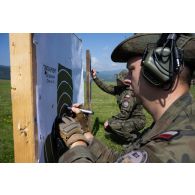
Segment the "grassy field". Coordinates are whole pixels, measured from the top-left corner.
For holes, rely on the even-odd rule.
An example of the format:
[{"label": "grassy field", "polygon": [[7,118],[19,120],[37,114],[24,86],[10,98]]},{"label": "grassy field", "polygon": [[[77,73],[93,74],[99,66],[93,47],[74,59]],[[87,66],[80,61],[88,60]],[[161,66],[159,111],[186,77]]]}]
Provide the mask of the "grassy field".
[{"label": "grassy field", "polygon": [[12,122],[11,100],[10,81],[4,80],[0,80],[0,162],[14,162],[14,158],[13,141]]},{"label": "grassy field", "polygon": [[[13,138],[12,126],[11,103],[10,85],[10,81],[0,80],[0,162],[4,162],[5,163],[10,162],[14,162]],[[123,149],[122,148],[121,146],[113,142],[105,137],[104,132],[103,125],[106,120],[119,111],[118,107],[116,104],[116,100],[114,96],[110,95],[107,94],[103,92],[93,83],[92,86],[92,108],[94,112],[94,114],[92,117],[93,132],[97,138],[98,138],[110,147],[115,149],[119,151]],[[152,121],[151,117],[146,111],[145,113],[147,118],[147,122],[146,126],[150,125]],[[191,90],[192,93],[195,98],[195,86],[193,86]]]}]

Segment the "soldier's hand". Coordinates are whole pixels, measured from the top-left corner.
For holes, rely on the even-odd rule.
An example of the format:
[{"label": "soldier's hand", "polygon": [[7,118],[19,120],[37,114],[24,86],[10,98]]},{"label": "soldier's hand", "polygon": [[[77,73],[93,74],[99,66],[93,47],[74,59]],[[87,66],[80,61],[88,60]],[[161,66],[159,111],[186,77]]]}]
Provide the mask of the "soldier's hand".
[{"label": "soldier's hand", "polygon": [[108,125],[108,121],[105,121],[104,125],[104,129],[108,128],[109,124]]},{"label": "soldier's hand", "polygon": [[59,132],[59,133],[65,144],[68,148],[72,148],[74,146],[79,144],[82,145],[86,145],[88,144],[88,140],[85,137],[83,133],[84,133],[82,129],[81,128],[80,124],[72,118],[70,117],[62,117],[60,122],[59,120],[58,128]]},{"label": "soldier's hand", "polygon": [[96,70],[94,69],[91,70],[91,74],[94,80],[95,77],[96,79]]},{"label": "soldier's hand", "polygon": [[72,111],[76,114],[82,113],[81,112],[80,107],[81,109],[82,105],[83,104],[76,103],[72,105]]},{"label": "soldier's hand", "polygon": [[80,109],[81,107],[82,109],[82,104],[77,103],[72,105],[72,110],[76,115],[75,120],[80,123],[81,127],[84,132],[88,132],[90,131],[88,125],[88,120],[87,115],[83,114]]},{"label": "soldier's hand", "polygon": [[131,86],[131,80],[127,78],[125,79],[124,79],[123,83],[126,85]]},{"label": "soldier's hand", "polygon": [[87,140],[89,144],[91,144],[94,138],[94,137],[91,132],[87,132],[85,133],[84,134],[84,135]]}]

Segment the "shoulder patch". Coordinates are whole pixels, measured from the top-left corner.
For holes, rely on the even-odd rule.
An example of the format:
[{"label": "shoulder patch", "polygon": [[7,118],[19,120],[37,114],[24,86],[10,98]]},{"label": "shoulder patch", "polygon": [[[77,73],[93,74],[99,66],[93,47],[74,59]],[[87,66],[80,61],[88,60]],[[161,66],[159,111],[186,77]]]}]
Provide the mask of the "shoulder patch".
[{"label": "shoulder patch", "polygon": [[165,132],[153,137],[152,140],[160,140],[169,141],[179,134],[179,131],[175,130],[171,130],[166,132]]},{"label": "shoulder patch", "polygon": [[148,157],[148,153],[146,151],[142,150],[134,150],[130,152],[119,158],[118,158],[116,162],[119,163],[145,163],[147,161]]},{"label": "shoulder patch", "polygon": [[124,98],[130,98],[130,95],[127,94],[127,96],[126,94]]},{"label": "shoulder patch", "polygon": [[125,106],[125,108],[129,106],[129,102],[128,101],[124,101],[122,104],[124,108]]}]

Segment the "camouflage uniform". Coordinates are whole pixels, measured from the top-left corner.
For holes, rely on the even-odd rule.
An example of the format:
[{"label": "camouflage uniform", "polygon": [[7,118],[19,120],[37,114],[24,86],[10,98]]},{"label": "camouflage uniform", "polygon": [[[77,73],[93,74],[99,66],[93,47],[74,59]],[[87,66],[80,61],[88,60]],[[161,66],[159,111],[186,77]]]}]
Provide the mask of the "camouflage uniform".
[{"label": "camouflage uniform", "polygon": [[[122,143],[128,143],[137,137],[138,131],[144,128],[146,120],[143,112],[143,108],[142,105],[138,104],[135,97],[132,97],[132,93],[128,86],[122,85],[112,86],[114,85],[109,85],[105,83],[97,77],[94,80],[98,87],[108,94],[115,95],[116,97],[118,106],[119,106],[120,111],[121,112],[109,119],[108,120],[108,128],[106,128],[107,134],[108,135],[109,135],[115,140]],[[119,80],[123,80],[125,78],[121,78],[123,73],[123,77],[125,73],[123,70],[120,75],[120,73],[119,72],[120,77],[116,78]],[[126,73],[127,75],[127,70]]]},{"label": "camouflage uniform", "polygon": [[149,128],[145,130],[140,138],[134,143],[122,154],[117,153],[106,147],[102,144],[95,138],[93,142],[90,146],[86,147],[78,146],[70,150],[63,154],[59,160],[59,162],[195,162],[195,103],[192,99],[192,96],[188,93],[181,97],[176,100],[168,109],[158,121]]}]

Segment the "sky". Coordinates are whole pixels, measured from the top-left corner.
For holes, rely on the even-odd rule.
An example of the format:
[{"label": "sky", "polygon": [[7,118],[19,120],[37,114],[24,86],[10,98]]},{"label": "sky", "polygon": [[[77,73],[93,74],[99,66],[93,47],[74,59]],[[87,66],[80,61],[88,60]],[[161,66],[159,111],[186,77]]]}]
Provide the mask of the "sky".
[{"label": "sky", "polygon": [[10,65],[9,52],[9,34],[7,33],[0,33],[0,65],[4,65],[8,66]]},{"label": "sky", "polygon": [[[76,34],[82,41],[83,50],[82,51],[82,61],[85,69],[86,59],[86,50],[88,49],[90,50],[91,58],[91,62],[92,68],[94,68],[98,71],[105,71],[121,69],[125,68],[124,63],[116,63],[112,62],[111,58],[111,54],[113,50],[118,44],[131,35],[130,33],[76,33]],[[9,54],[9,34],[7,33],[0,33],[0,65],[4,65],[8,66],[10,65]]]},{"label": "sky", "polygon": [[76,34],[78,37],[82,39],[83,47],[83,62],[85,65],[85,54],[87,49],[91,50],[90,51],[91,57],[91,64],[92,68],[94,68],[98,71],[107,71],[112,70],[121,69],[125,68],[124,63],[114,63],[111,59],[111,54],[113,50],[118,44],[131,35],[130,33],[82,33],[80,34]]}]

